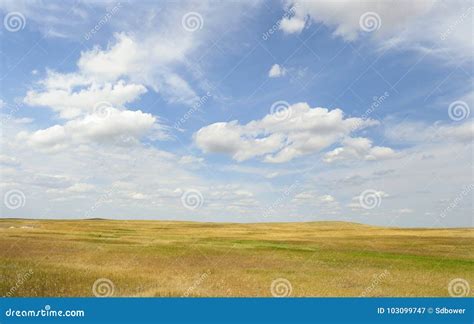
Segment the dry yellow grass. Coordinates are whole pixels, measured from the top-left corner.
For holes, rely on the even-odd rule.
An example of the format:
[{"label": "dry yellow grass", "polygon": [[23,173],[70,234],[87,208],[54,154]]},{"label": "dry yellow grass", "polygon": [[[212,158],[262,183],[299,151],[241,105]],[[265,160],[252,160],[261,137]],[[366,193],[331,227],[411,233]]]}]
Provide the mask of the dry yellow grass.
[{"label": "dry yellow grass", "polygon": [[3,219],[0,225],[0,295],[19,296],[93,296],[92,287],[97,278],[108,278],[114,283],[114,296],[271,296],[271,284],[275,279],[284,278],[290,282],[293,296],[448,296],[448,282],[460,277],[472,283],[474,278],[473,229],[409,229],[387,228],[340,222],[240,224],[230,224],[154,221],[82,220],[73,221],[53,220],[21,220]]}]

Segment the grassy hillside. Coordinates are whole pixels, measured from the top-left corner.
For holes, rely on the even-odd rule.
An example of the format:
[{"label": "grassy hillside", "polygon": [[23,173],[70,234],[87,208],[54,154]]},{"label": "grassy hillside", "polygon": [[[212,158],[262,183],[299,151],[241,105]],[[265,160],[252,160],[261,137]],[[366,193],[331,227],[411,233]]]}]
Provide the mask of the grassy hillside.
[{"label": "grassy hillside", "polygon": [[272,296],[272,282],[280,278],[286,279],[286,293],[294,296],[448,296],[448,282],[458,277],[474,283],[474,229],[408,229],[386,228],[340,222],[241,224],[229,224],[153,221],[82,220],[74,221],[52,220],[20,220],[2,219],[0,223],[0,295],[19,296],[93,296],[93,284],[100,278],[107,278],[114,284],[113,296]]}]

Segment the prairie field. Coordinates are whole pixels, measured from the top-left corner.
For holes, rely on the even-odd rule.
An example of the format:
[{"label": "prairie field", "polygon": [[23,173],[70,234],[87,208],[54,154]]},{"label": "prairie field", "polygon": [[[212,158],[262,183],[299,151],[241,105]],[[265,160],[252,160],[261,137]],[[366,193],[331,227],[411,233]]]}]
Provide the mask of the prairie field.
[{"label": "prairie field", "polygon": [[[0,296],[91,296],[103,294],[110,296],[202,297],[289,296],[293,297],[318,296],[449,296],[448,285],[452,280],[460,278],[470,283],[474,283],[474,230],[470,228],[433,229],[413,228],[388,228],[341,222],[269,223],[252,224],[157,221],[90,220],[45,220],[1,219],[0,224]],[[109,287],[100,287],[104,280]]]}]

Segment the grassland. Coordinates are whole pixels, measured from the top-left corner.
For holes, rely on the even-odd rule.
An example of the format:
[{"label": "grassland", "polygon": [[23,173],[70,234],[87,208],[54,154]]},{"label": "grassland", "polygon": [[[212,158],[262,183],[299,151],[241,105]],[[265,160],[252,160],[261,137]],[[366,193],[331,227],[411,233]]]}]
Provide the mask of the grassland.
[{"label": "grassland", "polygon": [[154,221],[80,220],[74,221],[52,220],[25,220],[3,219],[0,224],[0,295],[19,296],[93,296],[92,287],[97,278],[106,278],[114,282],[114,296],[271,296],[271,283],[278,278],[286,278],[291,284],[293,296],[448,296],[448,283],[456,277],[474,283],[474,229],[409,229],[387,228],[340,222],[233,224]]}]

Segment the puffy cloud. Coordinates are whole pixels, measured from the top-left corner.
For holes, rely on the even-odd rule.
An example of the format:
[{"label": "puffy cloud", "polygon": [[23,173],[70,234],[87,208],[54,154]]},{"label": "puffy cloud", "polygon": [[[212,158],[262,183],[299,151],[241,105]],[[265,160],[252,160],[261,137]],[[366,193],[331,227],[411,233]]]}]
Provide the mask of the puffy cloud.
[{"label": "puffy cloud", "polygon": [[30,90],[25,98],[26,103],[32,105],[46,106],[60,113],[61,118],[75,118],[83,111],[91,111],[96,103],[100,101],[107,101],[116,107],[120,107],[135,100],[146,91],[145,84],[161,94],[168,102],[194,103],[198,97],[187,81],[172,71],[173,64],[182,61],[184,54],[190,45],[184,40],[177,42],[170,42],[159,37],[149,38],[139,41],[125,34],[116,34],[114,42],[104,49],[96,47],[88,51],[82,52],[77,64],[78,70],[73,73],[60,73],[49,70],[46,79],[38,81],[39,89]]},{"label": "puffy cloud", "polygon": [[342,141],[343,147],[337,148],[325,154],[324,161],[329,163],[337,161],[346,160],[360,159],[367,160],[378,160],[385,159],[394,158],[398,156],[392,149],[387,147],[373,146],[372,141],[366,138],[357,137],[359,138],[347,138]]},{"label": "puffy cloud", "polygon": [[146,84],[163,95],[165,99],[171,102],[180,102],[191,104],[195,102],[198,97],[187,81],[172,70],[173,65],[185,61],[185,54],[191,49],[191,38],[183,36],[179,41],[158,36],[137,40],[126,34],[117,34],[115,43],[104,49],[97,47],[87,52],[83,52],[78,62],[78,66],[81,73],[92,77],[96,80],[108,81],[126,77],[135,82]]},{"label": "puffy cloud", "polygon": [[252,121],[245,125],[241,125],[236,121],[215,123],[202,128],[194,134],[194,139],[198,147],[205,152],[223,153],[231,155],[233,159],[240,161],[263,156],[264,162],[279,163],[286,162],[302,155],[318,152],[340,141],[354,131],[378,124],[373,120],[369,119],[365,120],[358,118],[345,118],[341,109],[329,110],[325,108],[312,108],[306,103],[299,103],[288,107],[285,111],[272,112],[260,120]]},{"label": "puffy cloud", "polygon": [[127,144],[134,143],[153,128],[157,119],[150,114],[139,111],[121,111],[114,108],[109,108],[106,116],[94,114],[88,115],[83,118],[72,120],[63,125],[56,125],[30,133],[23,131],[18,134],[18,139],[26,141],[30,146],[47,151],[57,151],[68,147],[72,144],[95,143],[106,143]]},{"label": "puffy cloud", "polygon": [[[75,84],[75,80],[68,80],[66,76],[59,76],[55,73],[43,82],[51,86],[45,91],[41,91],[29,90],[24,100],[27,104],[48,107],[57,112],[61,118],[70,119],[77,117],[86,113],[92,113],[100,102],[105,102],[115,107],[123,107],[124,104],[132,102],[142,94],[146,92],[146,88],[138,84],[127,84],[123,81],[119,81],[115,84],[107,83],[100,85],[93,83],[87,88],[75,92],[71,90]],[[64,79],[65,83],[60,84],[57,79]],[[70,77],[74,79],[77,77],[73,75]],[[59,87],[53,87],[57,83]]]},{"label": "puffy cloud", "polygon": [[277,78],[286,75],[286,69],[278,64],[274,64],[269,71],[268,76],[271,78]]},{"label": "puffy cloud", "polygon": [[304,18],[298,17],[294,17],[290,18],[286,17],[281,20],[279,29],[280,28],[284,33],[290,34],[295,33],[300,33],[304,28],[306,23]]}]

